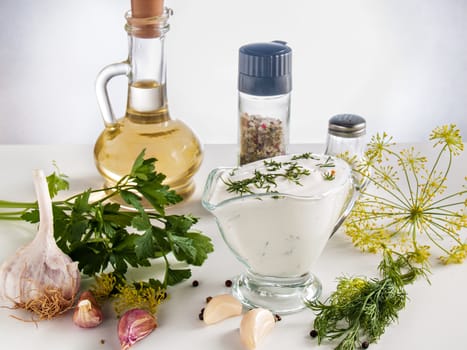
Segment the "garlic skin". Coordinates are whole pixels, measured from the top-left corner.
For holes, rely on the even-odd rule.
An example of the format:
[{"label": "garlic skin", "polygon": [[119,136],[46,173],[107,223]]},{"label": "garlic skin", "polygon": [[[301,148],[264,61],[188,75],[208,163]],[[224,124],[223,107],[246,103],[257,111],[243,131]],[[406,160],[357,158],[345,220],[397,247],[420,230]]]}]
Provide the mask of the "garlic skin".
[{"label": "garlic skin", "polygon": [[252,350],[256,349],[258,345],[267,334],[274,328],[276,321],[274,315],[268,310],[261,308],[257,308],[249,311],[244,315],[241,321],[240,326],[240,337],[242,342],[248,350]]},{"label": "garlic skin", "polygon": [[146,310],[140,309],[131,309],[124,313],[119,320],[118,325],[118,335],[121,346],[121,350],[128,350],[132,345],[146,337],[157,327],[157,321],[155,316]]},{"label": "garlic skin", "polygon": [[12,307],[25,309],[36,313],[40,319],[49,319],[71,308],[73,304],[80,285],[80,275],[77,262],[73,262],[70,257],[63,253],[58,247],[55,241],[53,231],[53,220],[52,203],[49,193],[46,178],[42,170],[34,170],[33,179],[39,208],[40,220],[38,231],[34,239],[27,245],[17,250],[15,254],[6,260],[0,268],[0,298],[10,303]]},{"label": "garlic skin", "polygon": [[241,314],[243,308],[241,302],[233,296],[229,294],[222,294],[214,297],[209,301],[204,310],[203,314],[203,318],[204,322],[208,325],[216,323],[230,317],[237,316]]},{"label": "garlic skin", "polygon": [[91,292],[85,290],[81,295],[75,308],[73,315],[73,320],[74,324],[82,328],[93,328],[101,324],[103,320],[103,316],[102,311],[96,300]]}]

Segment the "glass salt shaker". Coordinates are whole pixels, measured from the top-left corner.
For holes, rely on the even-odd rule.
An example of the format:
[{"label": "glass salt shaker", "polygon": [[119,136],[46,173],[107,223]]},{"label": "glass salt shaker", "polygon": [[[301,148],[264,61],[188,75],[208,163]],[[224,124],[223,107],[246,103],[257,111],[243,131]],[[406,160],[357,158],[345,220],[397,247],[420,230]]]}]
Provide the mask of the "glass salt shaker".
[{"label": "glass salt shaker", "polygon": [[347,152],[352,156],[356,155],[360,160],[363,156],[365,145],[366,123],[365,119],[360,116],[352,114],[338,114],[329,119],[327,139],[325,154],[332,155],[336,155]]},{"label": "glass salt shaker", "polygon": [[239,164],[241,165],[258,160],[286,154],[289,140],[290,98],[292,88],[291,75],[292,52],[291,48],[281,41],[273,41],[265,43],[255,43],[242,46],[239,50],[238,102],[239,114]]},{"label": "glass salt shaker", "polygon": [[[339,155],[347,152],[349,157],[355,157],[358,162],[364,159],[364,155],[366,143],[365,137],[366,133],[366,122],[364,118],[358,115],[352,114],[339,114],[329,118],[328,130],[325,154],[332,155]],[[365,180],[361,185],[361,190],[368,184]],[[361,181],[361,176],[357,176],[357,180]]]}]

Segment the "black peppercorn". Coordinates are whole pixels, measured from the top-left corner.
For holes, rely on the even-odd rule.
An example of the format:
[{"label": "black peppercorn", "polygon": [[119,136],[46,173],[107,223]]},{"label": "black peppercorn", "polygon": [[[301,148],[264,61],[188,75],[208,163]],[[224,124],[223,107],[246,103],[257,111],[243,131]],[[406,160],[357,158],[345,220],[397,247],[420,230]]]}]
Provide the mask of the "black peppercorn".
[{"label": "black peppercorn", "polygon": [[232,281],[229,279],[225,281],[225,286],[227,287],[231,287],[232,285]]},{"label": "black peppercorn", "polygon": [[202,308],[198,316],[199,320],[202,320],[200,321],[204,320],[204,310],[206,309]]},{"label": "black peppercorn", "polygon": [[309,335],[313,338],[317,337],[318,336],[318,332],[314,329],[310,331]]},{"label": "black peppercorn", "polygon": [[361,346],[363,349],[367,349],[369,346],[369,342],[367,341],[363,341]]},{"label": "black peppercorn", "polygon": [[278,322],[282,320],[281,316],[277,314],[275,314],[274,317],[275,317],[275,321]]},{"label": "black peppercorn", "polygon": [[199,286],[199,281],[195,280],[192,282],[192,286],[195,287]]},{"label": "black peppercorn", "polygon": [[209,303],[212,299],[211,295],[210,297],[209,295],[206,299],[206,303]]}]

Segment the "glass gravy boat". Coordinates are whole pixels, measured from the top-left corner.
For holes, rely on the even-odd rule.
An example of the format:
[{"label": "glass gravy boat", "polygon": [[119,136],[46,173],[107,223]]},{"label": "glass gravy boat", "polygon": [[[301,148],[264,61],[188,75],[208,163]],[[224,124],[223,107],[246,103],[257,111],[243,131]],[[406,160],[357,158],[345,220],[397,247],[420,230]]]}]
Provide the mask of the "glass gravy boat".
[{"label": "glass gravy boat", "polygon": [[[328,240],[336,231],[350,212],[358,196],[358,187],[353,177],[350,165],[343,160],[325,155],[312,155],[308,153],[303,155],[291,155],[281,156],[248,164],[238,168],[219,168],[212,170],[208,177],[202,197],[202,205],[215,216],[217,224],[225,242],[237,259],[246,266],[247,271],[234,280],[232,292],[241,302],[250,307],[264,307],[276,313],[291,313],[303,309],[307,300],[314,300],[320,296],[322,288],[319,279],[310,272],[323,250]],[[255,177],[260,173],[268,173],[272,165],[283,164],[283,170],[285,174],[294,163],[310,169],[310,174],[295,182],[287,180],[283,175],[275,178],[282,183],[276,187],[272,185],[258,190],[254,184],[249,185],[249,191],[254,192],[236,193],[229,184]],[[277,169],[269,173],[278,174]],[[305,156],[312,157],[307,159],[299,158]],[[299,163],[293,159],[301,159]],[[282,185],[290,188],[285,190]]]}]

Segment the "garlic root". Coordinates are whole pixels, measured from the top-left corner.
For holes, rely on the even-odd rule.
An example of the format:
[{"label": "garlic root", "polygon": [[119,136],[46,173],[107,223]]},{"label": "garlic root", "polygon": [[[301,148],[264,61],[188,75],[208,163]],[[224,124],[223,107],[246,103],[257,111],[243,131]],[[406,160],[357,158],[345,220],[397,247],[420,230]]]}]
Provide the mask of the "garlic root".
[{"label": "garlic root", "polygon": [[38,202],[40,220],[38,232],[32,242],[21,248],[12,256],[4,262],[0,268],[0,298],[10,302],[14,308],[20,308],[33,312],[38,316],[39,320],[50,319],[64,312],[72,307],[80,285],[80,275],[77,264],[59,249],[55,241],[53,231],[53,220],[52,203],[49,193],[46,179],[42,170],[34,170],[33,175],[34,185]]}]

